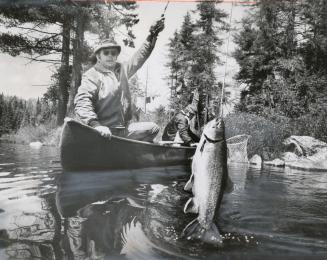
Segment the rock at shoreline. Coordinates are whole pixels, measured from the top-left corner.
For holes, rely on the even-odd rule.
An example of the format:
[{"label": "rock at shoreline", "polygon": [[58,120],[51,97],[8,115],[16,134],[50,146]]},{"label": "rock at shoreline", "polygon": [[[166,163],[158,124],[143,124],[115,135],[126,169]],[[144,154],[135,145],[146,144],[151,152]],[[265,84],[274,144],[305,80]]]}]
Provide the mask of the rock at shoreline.
[{"label": "rock at shoreline", "polygon": [[32,148],[38,149],[43,146],[43,143],[42,143],[38,141],[36,142],[32,142],[28,145]]},{"label": "rock at shoreline", "polygon": [[283,152],[282,158],[285,162],[296,161],[300,159],[302,157],[300,157],[294,153],[292,152],[285,152],[284,154]]},{"label": "rock at shoreline", "polygon": [[279,167],[283,167],[285,166],[285,162],[283,160],[276,158],[278,159],[275,159],[271,161],[264,161],[264,164],[267,165]]},{"label": "rock at shoreline", "polygon": [[286,146],[293,152],[300,156],[310,156],[315,154],[316,153],[321,151],[321,149],[327,148],[327,143],[324,142],[309,136],[291,136],[288,138],[283,142],[285,146]]},{"label": "rock at shoreline", "polygon": [[293,149],[292,152],[287,152],[283,154],[283,158],[285,161],[285,165],[288,167],[306,170],[310,170],[314,171],[316,170],[321,171],[327,171],[327,143],[321,141],[309,136],[291,136],[284,141],[284,143],[289,149]]},{"label": "rock at shoreline", "polygon": [[262,164],[262,160],[261,156],[260,156],[256,154],[249,160],[249,162],[251,165],[260,166],[260,168]]},{"label": "rock at shoreline", "polygon": [[286,161],[286,166],[293,168],[316,171],[314,170],[321,171],[327,171],[327,148],[324,148],[319,152],[313,155],[306,158],[305,157],[301,157],[297,160]]}]

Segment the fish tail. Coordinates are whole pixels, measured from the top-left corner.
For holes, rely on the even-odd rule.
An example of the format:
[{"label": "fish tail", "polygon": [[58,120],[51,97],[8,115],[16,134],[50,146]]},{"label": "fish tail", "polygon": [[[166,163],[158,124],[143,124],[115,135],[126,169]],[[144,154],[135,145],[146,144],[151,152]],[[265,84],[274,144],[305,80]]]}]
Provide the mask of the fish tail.
[{"label": "fish tail", "polygon": [[211,244],[217,245],[221,245],[223,242],[222,237],[216,225],[213,222],[211,225],[208,229],[203,228],[198,221],[198,219],[195,219],[189,223],[184,229],[182,233],[182,236],[187,238],[188,240],[193,239],[201,240],[202,241]]}]

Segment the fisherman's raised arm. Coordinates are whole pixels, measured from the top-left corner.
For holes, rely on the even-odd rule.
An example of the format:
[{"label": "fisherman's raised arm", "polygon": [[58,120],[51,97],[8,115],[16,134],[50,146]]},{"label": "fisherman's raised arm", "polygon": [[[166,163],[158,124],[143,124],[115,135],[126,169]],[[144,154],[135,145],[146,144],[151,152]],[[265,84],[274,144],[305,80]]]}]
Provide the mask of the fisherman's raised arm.
[{"label": "fisherman's raised arm", "polygon": [[158,20],[155,24],[151,26],[150,31],[150,33],[145,41],[140,48],[125,65],[126,65],[126,69],[128,78],[131,78],[144,63],[150,55],[156,43],[158,35],[164,28],[164,23],[165,19],[163,16],[162,18]]}]

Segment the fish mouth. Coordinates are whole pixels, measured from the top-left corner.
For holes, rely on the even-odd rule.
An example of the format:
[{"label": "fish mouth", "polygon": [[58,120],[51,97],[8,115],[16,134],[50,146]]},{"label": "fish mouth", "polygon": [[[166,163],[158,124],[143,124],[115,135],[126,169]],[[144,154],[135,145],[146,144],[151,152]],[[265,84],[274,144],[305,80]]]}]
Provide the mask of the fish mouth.
[{"label": "fish mouth", "polygon": [[220,142],[220,141],[224,140],[224,122],[222,118],[220,117],[216,117],[216,118],[212,120],[211,124],[208,130],[204,135],[207,141],[211,142],[212,143]]},{"label": "fish mouth", "polygon": [[223,130],[224,128],[224,122],[222,118],[221,117],[217,117],[214,119],[215,121],[212,127],[214,128]]}]

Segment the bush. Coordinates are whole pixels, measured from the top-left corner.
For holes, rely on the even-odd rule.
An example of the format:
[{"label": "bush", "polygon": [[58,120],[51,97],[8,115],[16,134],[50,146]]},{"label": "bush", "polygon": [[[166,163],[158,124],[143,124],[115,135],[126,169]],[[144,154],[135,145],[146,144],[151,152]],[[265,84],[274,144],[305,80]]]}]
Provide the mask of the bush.
[{"label": "bush", "polygon": [[259,154],[266,160],[270,160],[280,156],[280,153],[284,150],[282,145],[283,140],[291,135],[290,127],[288,121],[284,118],[280,118],[270,119],[259,116],[253,114],[243,113],[236,114],[232,114],[228,115],[225,119],[226,131],[226,138],[228,138],[236,135],[245,134],[251,135],[248,144],[248,154],[251,158],[254,154]]},{"label": "bush", "polygon": [[297,119],[291,122],[293,131],[293,135],[304,135],[311,136],[322,141],[327,142],[327,111],[322,110],[322,111],[317,112],[308,114]]},{"label": "bush", "polygon": [[226,138],[241,134],[247,134],[253,136],[249,139],[248,148],[248,152],[249,158],[255,154],[259,154],[266,160],[270,160],[279,157],[284,150],[283,141],[291,135],[310,136],[325,142],[327,142],[327,111],[319,111],[294,119],[290,119],[276,114],[272,114],[266,117],[259,116],[254,114],[244,113],[237,113],[228,115],[225,119],[226,129]]},{"label": "bush", "polygon": [[3,135],[2,139],[13,143],[28,144],[32,142],[40,141],[46,145],[56,146],[59,145],[60,134],[61,132],[61,127],[57,127],[55,123],[55,120],[51,120],[51,121],[45,124],[41,124],[37,126],[29,126],[31,125],[21,127],[16,133],[14,133]]}]

